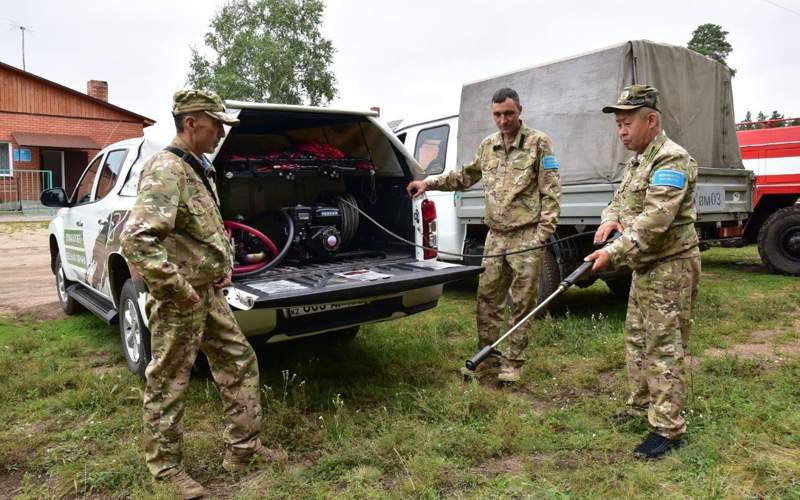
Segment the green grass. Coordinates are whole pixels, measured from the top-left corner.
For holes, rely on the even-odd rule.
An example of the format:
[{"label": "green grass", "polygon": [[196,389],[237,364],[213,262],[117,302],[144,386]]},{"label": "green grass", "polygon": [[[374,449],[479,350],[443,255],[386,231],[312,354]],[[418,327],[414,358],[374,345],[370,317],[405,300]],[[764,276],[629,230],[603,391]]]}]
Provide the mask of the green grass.
[{"label": "green grass", "polygon": [[[621,409],[626,395],[621,331],[626,302],[613,298],[602,283],[566,292],[566,314],[539,322],[532,337],[521,388],[501,391],[461,382],[457,370],[474,351],[474,282],[449,285],[437,309],[407,319],[366,327],[351,344],[333,347],[329,342],[305,342],[260,350],[265,418],[261,435],[268,445],[284,447],[290,454],[289,463],[240,478],[226,475],[221,468],[223,418],[219,393],[210,378],[199,377],[190,384],[185,419],[187,469],[219,498],[321,498],[654,497],[800,497],[800,362],[796,357],[757,360],[703,357],[707,347],[727,348],[747,340],[750,332],[781,328],[780,342],[796,342],[800,279],[767,274],[754,249],[714,249],[703,254],[703,276],[689,352],[698,358],[685,411],[690,425],[689,445],[658,463],[635,461],[629,453],[647,431],[642,425],[611,426],[607,418]],[[141,381],[126,372],[116,331],[88,314],[45,323],[0,318],[0,484],[0,496],[172,498],[170,492],[151,483],[141,453]]]}]

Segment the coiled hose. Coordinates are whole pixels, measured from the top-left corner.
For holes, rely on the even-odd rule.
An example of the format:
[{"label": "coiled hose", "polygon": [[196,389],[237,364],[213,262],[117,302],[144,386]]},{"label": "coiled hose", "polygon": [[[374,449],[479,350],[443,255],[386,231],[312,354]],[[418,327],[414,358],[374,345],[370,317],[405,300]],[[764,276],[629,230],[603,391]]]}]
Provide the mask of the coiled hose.
[{"label": "coiled hose", "polygon": [[289,251],[294,240],[295,230],[294,222],[290,215],[283,210],[262,213],[247,221],[251,225],[266,215],[278,212],[282,215],[285,220],[287,231],[287,239],[280,251],[277,251],[277,248],[271,240],[255,228],[233,221],[225,221],[226,227],[229,225],[233,228],[245,231],[255,237],[271,250],[276,257],[262,264],[256,264],[234,267],[233,271],[233,275],[237,277],[244,277],[253,275],[275,267],[285,258]]}]

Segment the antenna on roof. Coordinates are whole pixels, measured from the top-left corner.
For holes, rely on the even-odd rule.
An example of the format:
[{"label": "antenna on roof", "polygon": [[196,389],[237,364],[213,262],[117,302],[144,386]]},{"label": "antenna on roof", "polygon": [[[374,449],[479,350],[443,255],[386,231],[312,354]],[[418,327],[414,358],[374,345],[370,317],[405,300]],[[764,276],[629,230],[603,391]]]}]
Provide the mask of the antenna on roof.
[{"label": "antenna on roof", "polygon": [[15,21],[11,21],[12,29],[19,29],[21,34],[22,46],[22,70],[26,71],[25,46],[25,35],[26,31],[33,32],[31,27],[20,24]]}]

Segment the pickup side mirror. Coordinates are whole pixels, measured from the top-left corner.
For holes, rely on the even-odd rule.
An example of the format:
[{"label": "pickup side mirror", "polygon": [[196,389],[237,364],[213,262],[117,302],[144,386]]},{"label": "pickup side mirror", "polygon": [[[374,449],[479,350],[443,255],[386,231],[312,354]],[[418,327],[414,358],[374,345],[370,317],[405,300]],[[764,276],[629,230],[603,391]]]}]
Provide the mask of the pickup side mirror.
[{"label": "pickup side mirror", "polygon": [[62,187],[55,187],[43,191],[40,197],[40,201],[44,206],[53,207],[68,207],[70,204],[67,195]]}]

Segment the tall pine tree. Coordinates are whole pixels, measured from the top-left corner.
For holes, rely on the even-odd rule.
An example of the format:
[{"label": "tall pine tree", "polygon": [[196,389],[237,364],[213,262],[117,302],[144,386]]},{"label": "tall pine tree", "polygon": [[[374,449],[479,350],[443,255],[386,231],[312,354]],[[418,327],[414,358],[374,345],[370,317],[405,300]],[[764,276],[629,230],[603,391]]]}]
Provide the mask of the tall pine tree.
[{"label": "tall pine tree", "polygon": [[737,73],[735,69],[729,67],[727,63],[727,58],[733,49],[731,45],[726,38],[729,32],[723,30],[721,26],[710,23],[706,23],[697,27],[693,33],[691,40],[687,43],[687,48],[712,58],[728,67],[732,77]]}]

